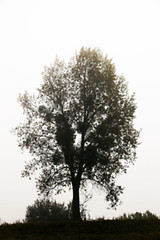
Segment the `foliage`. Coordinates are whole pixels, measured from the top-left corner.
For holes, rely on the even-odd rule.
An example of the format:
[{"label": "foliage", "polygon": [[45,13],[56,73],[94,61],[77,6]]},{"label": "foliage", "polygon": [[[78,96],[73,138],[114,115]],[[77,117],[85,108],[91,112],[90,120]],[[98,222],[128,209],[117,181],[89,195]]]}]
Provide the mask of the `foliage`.
[{"label": "foliage", "polygon": [[125,214],[125,213],[121,216],[116,219],[123,220],[141,220],[154,219],[158,219],[158,215],[157,217],[154,213],[151,213],[151,212],[147,210],[145,213],[135,212],[137,213],[129,214]]},{"label": "foliage", "polygon": [[40,193],[48,195],[54,190],[59,193],[67,187],[72,188],[73,192],[73,202],[72,207],[74,219],[80,219],[79,189],[87,190],[88,181],[94,186],[106,192],[106,200],[110,202],[110,207],[115,207],[119,201],[119,195],[123,192],[123,188],[115,184],[117,174],[125,173],[130,163],[134,162],[136,155],[136,148],[138,144],[139,133],[134,127],[133,121],[135,116],[136,105],[135,104],[134,95],[129,96],[126,82],[123,76],[117,76],[114,64],[108,58],[103,56],[99,49],[82,48],[79,53],[74,56],[68,64],[56,59],[53,66],[45,67],[43,74],[43,83],[38,90],[38,95],[30,96],[27,92],[23,95],[19,95],[19,100],[26,115],[26,121],[15,129],[21,149],[27,149],[33,156],[31,161],[26,164],[23,176],[30,176],[38,169],[37,187]]},{"label": "foliage", "polygon": [[64,204],[58,203],[56,201],[52,202],[48,200],[36,200],[33,205],[28,206],[26,212],[25,221],[28,222],[43,222],[60,221],[69,220],[71,217],[71,210],[70,208],[65,206]]}]

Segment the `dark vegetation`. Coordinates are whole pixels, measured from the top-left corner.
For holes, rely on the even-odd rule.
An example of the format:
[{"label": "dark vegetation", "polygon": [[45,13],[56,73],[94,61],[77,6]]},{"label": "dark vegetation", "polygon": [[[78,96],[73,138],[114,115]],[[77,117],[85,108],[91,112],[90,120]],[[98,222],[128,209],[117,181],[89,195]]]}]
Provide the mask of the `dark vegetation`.
[{"label": "dark vegetation", "polygon": [[[70,220],[72,219],[72,203],[70,202],[66,205],[63,203],[58,203],[55,201],[54,201],[47,199],[40,199],[42,200],[37,199],[33,204],[28,206],[26,210],[25,219],[24,221],[27,223],[34,222],[40,222],[44,223],[49,222],[56,222]],[[84,221],[86,218],[86,212],[87,212],[84,206],[85,205],[81,206],[81,216]]]},{"label": "dark vegetation", "polygon": [[42,223],[48,222],[59,221],[63,221],[71,219],[71,204],[68,204],[66,207],[64,203],[58,203],[55,201],[46,200],[42,199],[44,200],[36,200],[33,205],[28,206],[26,210],[25,222],[44,222]]},{"label": "dark vegetation", "polygon": [[[56,201],[52,201],[48,199],[40,199],[42,200],[37,199],[33,204],[28,206],[26,210],[25,218],[24,222],[27,223],[34,223],[38,222],[39,223],[56,222],[60,222],[73,219],[72,218],[71,202],[67,206],[63,203],[57,203]],[[145,213],[137,212],[129,214],[124,213],[123,215],[116,218],[114,219],[117,220],[157,220],[158,216],[148,210]],[[82,211],[81,216],[83,216],[83,220],[86,220],[86,209],[83,208],[81,211]],[[103,218],[99,218],[98,221],[102,220],[106,220]]]},{"label": "dark vegetation", "polygon": [[24,111],[26,117],[24,123],[19,125],[15,130],[20,148],[28,150],[32,157],[31,161],[26,164],[23,176],[30,177],[38,170],[39,177],[36,178],[36,185],[40,194],[49,195],[53,191],[58,194],[67,187],[71,189],[73,193],[72,210],[72,216],[73,220],[80,220],[82,217],[80,213],[80,195],[82,189],[87,196],[87,189],[88,183],[101,190],[106,193],[106,199],[109,203],[110,207],[116,207],[119,202],[119,197],[123,192],[123,187],[116,184],[116,179],[118,175],[126,172],[130,164],[134,163],[136,156],[136,148],[138,144],[139,133],[134,126],[134,122],[136,106],[135,101],[134,94],[129,95],[126,81],[124,77],[117,75],[115,66],[109,58],[103,55],[99,49],[82,48],[79,53],[75,54],[68,64],[56,59],[53,65],[49,67],[45,67],[43,74],[43,81],[37,92],[37,95],[29,95],[27,92],[19,97],[19,101]]},{"label": "dark vegetation", "polygon": [[[11,240],[78,240],[123,240],[142,240],[140,239],[149,240],[160,240],[160,221],[157,216],[149,211],[147,211],[144,213],[137,212],[133,214],[124,214],[116,219],[110,220],[104,220],[100,219],[87,221],[74,222],[70,220],[66,220],[66,212],[69,213],[68,218],[70,218],[71,209],[70,210],[62,204],[57,204],[56,202],[44,201],[37,201],[32,205],[27,207],[26,215],[26,219],[23,223],[9,224],[2,224],[0,227],[0,239]],[[48,214],[48,210],[52,210],[52,215]]]},{"label": "dark vegetation", "polygon": [[123,220],[153,220],[158,219],[158,216],[154,214],[147,210],[145,213],[135,212],[137,213],[129,214],[124,214],[121,216],[116,219]]},{"label": "dark vegetation", "polygon": [[56,223],[22,223],[9,225],[5,224],[0,226],[0,240],[61,240],[160,240],[160,220],[105,220],[103,221],[95,221],[73,222],[69,221]]}]

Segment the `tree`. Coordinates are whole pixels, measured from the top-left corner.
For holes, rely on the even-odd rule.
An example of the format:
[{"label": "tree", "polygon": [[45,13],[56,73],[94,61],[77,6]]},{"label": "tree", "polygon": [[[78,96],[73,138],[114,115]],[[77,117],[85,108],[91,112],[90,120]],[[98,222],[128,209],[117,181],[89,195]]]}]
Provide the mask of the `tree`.
[{"label": "tree", "polygon": [[46,200],[42,199],[44,200],[36,200],[33,205],[29,205],[26,210],[26,214],[25,219],[26,222],[47,222],[56,221],[69,220],[71,216],[71,209],[63,204],[50,201],[48,199]]},{"label": "tree", "polygon": [[27,149],[33,156],[32,160],[26,164],[23,176],[30,176],[38,169],[39,176],[36,183],[39,192],[48,195],[54,190],[59,193],[68,186],[72,188],[73,194],[72,210],[74,220],[80,220],[80,200],[79,193],[80,189],[87,190],[88,181],[96,187],[106,191],[106,200],[110,202],[110,207],[115,207],[119,201],[119,196],[123,191],[123,187],[115,185],[116,176],[122,173],[126,173],[129,164],[134,162],[136,155],[136,148],[138,144],[139,131],[135,130],[133,122],[136,108],[134,94],[130,96],[128,93],[127,84],[123,76],[117,76],[114,64],[105,55],[105,58],[99,49],[82,48],[79,53],[75,54],[68,65],[56,58],[53,66],[45,67],[43,74],[43,82],[39,89],[37,95],[30,96],[27,92],[19,97],[20,102],[26,115],[26,121],[15,129],[21,149]]}]

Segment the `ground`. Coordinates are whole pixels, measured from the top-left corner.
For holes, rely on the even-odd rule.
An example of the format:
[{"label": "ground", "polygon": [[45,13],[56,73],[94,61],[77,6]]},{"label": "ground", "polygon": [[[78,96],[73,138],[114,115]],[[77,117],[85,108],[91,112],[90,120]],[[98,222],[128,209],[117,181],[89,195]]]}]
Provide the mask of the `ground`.
[{"label": "ground", "polygon": [[101,221],[89,221],[73,223],[74,222],[50,223],[44,223],[28,224],[24,223],[10,224],[2,224],[0,227],[0,240],[44,240],[142,240],[140,239],[147,240],[160,240],[160,220],[105,220]]}]

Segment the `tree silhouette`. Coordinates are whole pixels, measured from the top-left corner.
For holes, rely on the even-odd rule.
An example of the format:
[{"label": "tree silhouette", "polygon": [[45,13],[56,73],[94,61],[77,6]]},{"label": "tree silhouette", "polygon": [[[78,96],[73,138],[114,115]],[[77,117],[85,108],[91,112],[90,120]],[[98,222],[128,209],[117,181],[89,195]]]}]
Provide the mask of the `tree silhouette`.
[{"label": "tree silhouette", "polygon": [[136,108],[135,104],[134,95],[129,96],[126,82],[123,76],[117,76],[114,64],[105,55],[105,58],[99,49],[82,48],[79,53],[75,54],[68,64],[56,59],[53,66],[45,67],[43,74],[43,82],[39,89],[37,96],[30,96],[27,92],[19,97],[20,102],[26,115],[26,121],[18,126],[15,130],[18,137],[19,145],[22,149],[27,149],[32,155],[32,160],[26,164],[23,176],[31,176],[37,169],[39,174],[37,181],[37,186],[40,193],[49,194],[54,190],[59,193],[68,186],[72,188],[73,194],[72,210],[74,220],[80,220],[80,200],[79,193],[80,189],[86,189],[88,182],[92,183],[95,187],[100,188],[106,192],[106,200],[110,202],[111,207],[115,207],[119,201],[119,196],[123,191],[123,187],[115,185],[116,176],[122,173],[125,173],[130,163],[133,163],[135,159],[139,133],[134,127],[133,122]]}]

